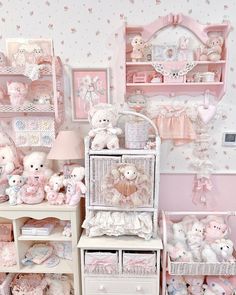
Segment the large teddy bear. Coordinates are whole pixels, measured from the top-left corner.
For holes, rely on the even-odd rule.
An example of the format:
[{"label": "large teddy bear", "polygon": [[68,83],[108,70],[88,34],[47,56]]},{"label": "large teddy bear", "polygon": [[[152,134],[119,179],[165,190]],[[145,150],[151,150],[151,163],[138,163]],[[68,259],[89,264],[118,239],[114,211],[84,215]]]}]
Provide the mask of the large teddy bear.
[{"label": "large teddy bear", "polygon": [[206,60],[213,61],[219,61],[221,58],[222,50],[224,39],[220,36],[212,36],[207,40],[206,45],[203,49],[201,54],[200,59],[202,61],[208,61]]},{"label": "large teddy bear", "polygon": [[117,120],[117,113],[112,105],[110,104],[101,103],[96,105],[90,110],[89,115],[89,120],[93,128],[89,132],[89,137],[93,138],[91,146],[91,150],[101,150],[105,148],[112,149],[119,149],[119,140],[117,135],[120,135],[123,131],[119,128],[115,127]]},{"label": "large teddy bear", "polygon": [[69,179],[64,180],[64,184],[66,187],[66,204],[73,206],[77,205],[79,203],[80,199],[86,192],[86,188],[83,182],[82,181],[85,175],[85,168],[83,167],[75,167],[72,171]]},{"label": "large teddy bear", "polygon": [[53,173],[53,172],[51,169],[51,162],[47,160],[47,154],[43,152],[41,152],[35,151],[25,156],[23,160],[24,170],[23,174],[26,178],[27,177],[35,175],[39,175],[43,176],[47,179],[49,179]]}]

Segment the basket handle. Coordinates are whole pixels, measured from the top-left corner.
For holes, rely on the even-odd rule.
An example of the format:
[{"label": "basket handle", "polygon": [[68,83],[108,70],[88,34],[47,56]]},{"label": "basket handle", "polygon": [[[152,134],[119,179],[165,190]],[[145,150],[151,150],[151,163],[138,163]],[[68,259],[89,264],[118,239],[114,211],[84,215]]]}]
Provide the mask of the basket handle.
[{"label": "basket handle", "polygon": [[118,114],[121,115],[131,115],[139,117],[147,121],[153,128],[155,132],[156,137],[160,136],[159,135],[159,134],[158,130],[156,126],[151,119],[144,115],[140,113],[132,111],[119,111]]}]

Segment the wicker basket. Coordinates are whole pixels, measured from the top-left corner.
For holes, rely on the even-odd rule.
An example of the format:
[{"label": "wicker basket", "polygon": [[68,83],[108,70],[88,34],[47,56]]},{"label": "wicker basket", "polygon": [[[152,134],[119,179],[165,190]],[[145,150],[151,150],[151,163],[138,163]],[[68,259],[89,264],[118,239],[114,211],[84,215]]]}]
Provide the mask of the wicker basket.
[{"label": "wicker basket", "polygon": [[236,275],[236,263],[224,262],[213,263],[201,262],[175,262],[171,261],[169,255],[168,257],[168,270],[171,275],[227,275],[231,276],[232,275]]},{"label": "wicker basket", "polygon": [[8,295],[12,294],[10,292],[10,285],[14,276],[14,274],[8,274],[5,279],[3,283],[0,286],[0,295]]}]

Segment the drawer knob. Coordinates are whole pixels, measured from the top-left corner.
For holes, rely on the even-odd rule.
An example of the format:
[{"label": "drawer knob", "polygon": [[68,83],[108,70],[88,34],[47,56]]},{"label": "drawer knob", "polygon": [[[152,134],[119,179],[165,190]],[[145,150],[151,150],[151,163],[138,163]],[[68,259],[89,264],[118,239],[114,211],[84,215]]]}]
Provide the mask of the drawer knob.
[{"label": "drawer knob", "polygon": [[100,285],[99,287],[99,291],[104,291],[105,289],[104,285]]},{"label": "drawer knob", "polygon": [[136,289],[137,293],[138,292],[142,291],[142,287],[141,286],[137,286]]}]

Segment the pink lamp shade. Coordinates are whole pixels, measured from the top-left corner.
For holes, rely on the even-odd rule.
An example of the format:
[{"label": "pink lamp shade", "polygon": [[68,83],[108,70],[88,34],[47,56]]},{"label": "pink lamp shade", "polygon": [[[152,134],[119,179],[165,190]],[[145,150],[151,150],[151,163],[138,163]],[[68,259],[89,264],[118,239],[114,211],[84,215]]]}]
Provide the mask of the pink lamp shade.
[{"label": "pink lamp shade", "polygon": [[84,157],[84,147],[82,138],[79,135],[76,131],[60,131],[54,142],[52,147],[49,153],[47,158],[53,160],[68,160],[83,159]]}]

